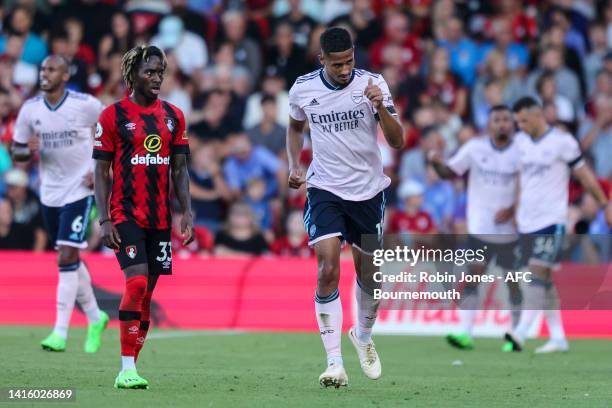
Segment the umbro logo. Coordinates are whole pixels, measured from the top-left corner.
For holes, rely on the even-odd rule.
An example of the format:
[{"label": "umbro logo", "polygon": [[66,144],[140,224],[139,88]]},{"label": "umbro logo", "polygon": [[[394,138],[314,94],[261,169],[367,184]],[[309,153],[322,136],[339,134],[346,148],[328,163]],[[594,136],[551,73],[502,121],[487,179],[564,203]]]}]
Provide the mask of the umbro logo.
[{"label": "umbro logo", "polygon": [[320,105],[318,101],[315,99],[317,98],[313,98],[311,102],[310,102],[308,106],[316,106]]},{"label": "umbro logo", "polygon": [[136,124],[132,122],[129,122],[125,124],[125,128],[129,131],[132,131],[136,129]]}]

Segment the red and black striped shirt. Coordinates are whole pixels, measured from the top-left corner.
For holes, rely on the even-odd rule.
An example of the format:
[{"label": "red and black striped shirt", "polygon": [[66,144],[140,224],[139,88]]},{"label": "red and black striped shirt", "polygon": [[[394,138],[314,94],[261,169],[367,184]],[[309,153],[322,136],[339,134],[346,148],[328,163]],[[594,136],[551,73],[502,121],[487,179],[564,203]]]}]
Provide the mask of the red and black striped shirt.
[{"label": "red and black striped shirt", "polygon": [[101,114],[96,130],[93,155],[93,159],[112,161],[113,177],[110,205],[110,218],[115,225],[131,219],[143,228],[166,229],[171,227],[170,203],[169,196],[170,160],[172,154],[189,154],[189,149],[184,116],[180,109],[169,103],[158,99],[155,103],[148,107],[143,107],[126,98],[106,108]]}]

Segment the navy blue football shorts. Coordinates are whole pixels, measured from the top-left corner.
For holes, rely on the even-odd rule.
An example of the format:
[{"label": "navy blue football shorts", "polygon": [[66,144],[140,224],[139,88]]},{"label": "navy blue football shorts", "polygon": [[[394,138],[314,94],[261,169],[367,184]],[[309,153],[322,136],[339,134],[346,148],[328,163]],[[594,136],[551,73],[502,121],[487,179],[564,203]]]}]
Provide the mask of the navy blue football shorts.
[{"label": "navy blue football shorts", "polygon": [[561,261],[563,245],[563,241],[565,233],[565,226],[561,224],[555,224],[531,233],[525,234],[521,234],[520,238],[521,244],[521,253],[522,265],[526,266],[530,264],[540,265],[551,268],[557,267]]},{"label": "navy blue football shorts", "polygon": [[82,249],[87,248],[86,234],[89,223],[89,217],[93,203],[93,196],[87,196],[87,197],[60,207],[51,207],[42,205],[42,212],[44,223],[50,238],[56,247],[61,245],[74,247]]},{"label": "navy blue football shorts", "polygon": [[385,194],[383,190],[370,199],[362,201],[355,201],[345,200],[326,190],[310,187],[307,191],[307,200],[304,210],[304,221],[305,229],[309,236],[309,245],[312,246],[322,240],[333,237],[337,238],[370,255],[374,250],[382,248],[382,241],[384,221],[385,199]]}]

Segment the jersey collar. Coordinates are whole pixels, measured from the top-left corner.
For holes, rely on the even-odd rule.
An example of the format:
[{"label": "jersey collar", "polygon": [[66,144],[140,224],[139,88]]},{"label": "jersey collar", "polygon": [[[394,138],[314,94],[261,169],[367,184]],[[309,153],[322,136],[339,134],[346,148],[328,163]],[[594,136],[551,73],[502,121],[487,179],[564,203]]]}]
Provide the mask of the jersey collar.
[{"label": "jersey collar", "polygon": [[323,83],[328,89],[333,90],[340,90],[346,88],[353,80],[355,76],[355,70],[353,69],[351,73],[351,76],[349,81],[346,85],[342,86],[335,86],[325,79],[324,70],[324,68],[321,68],[319,72],[320,79],[321,79]]},{"label": "jersey collar", "polygon": [[55,105],[51,105],[47,100],[45,96],[43,94],[43,100],[47,108],[51,111],[55,111],[59,109],[62,105],[66,99],[68,95],[68,91],[66,90],[60,99]]}]

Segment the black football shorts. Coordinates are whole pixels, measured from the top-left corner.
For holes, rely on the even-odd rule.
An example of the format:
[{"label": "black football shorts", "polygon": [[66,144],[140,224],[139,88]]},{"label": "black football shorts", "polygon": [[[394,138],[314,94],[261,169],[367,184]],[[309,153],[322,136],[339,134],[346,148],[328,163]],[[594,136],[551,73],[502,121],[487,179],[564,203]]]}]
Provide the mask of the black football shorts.
[{"label": "black football shorts", "polygon": [[117,258],[122,269],[135,265],[144,264],[148,264],[148,272],[151,274],[164,275],[172,275],[171,229],[147,229],[141,227],[133,221],[129,220],[116,225],[121,241],[119,250],[115,251]]}]

